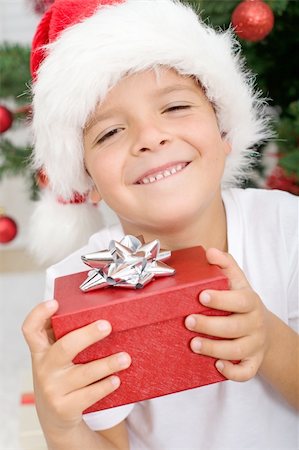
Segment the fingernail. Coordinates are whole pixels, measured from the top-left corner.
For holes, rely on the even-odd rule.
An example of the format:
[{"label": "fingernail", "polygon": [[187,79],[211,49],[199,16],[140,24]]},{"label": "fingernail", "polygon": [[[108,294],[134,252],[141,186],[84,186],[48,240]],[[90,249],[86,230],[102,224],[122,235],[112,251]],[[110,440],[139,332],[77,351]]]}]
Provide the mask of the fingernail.
[{"label": "fingernail", "polygon": [[213,251],[215,251],[219,253],[219,254],[223,254],[224,256],[225,252],[217,248],[213,248]]},{"label": "fingernail", "polygon": [[186,326],[187,328],[192,329],[196,326],[196,319],[192,316],[188,316],[185,321]]},{"label": "fingernail", "polygon": [[217,370],[221,372],[224,368],[224,366],[223,362],[218,360],[219,361],[216,361],[215,365],[217,369]]},{"label": "fingernail", "polygon": [[117,355],[117,359],[120,367],[123,368],[125,368],[129,366],[130,364],[130,358],[128,354],[126,353],[121,353]]},{"label": "fingernail", "polygon": [[115,376],[111,376],[110,379],[110,381],[114,388],[116,388],[120,386],[120,381],[119,377]]},{"label": "fingernail", "polygon": [[196,338],[192,340],[191,344],[192,350],[196,352],[200,352],[202,345],[202,341],[201,343],[200,339]]},{"label": "fingernail", "polygon": [[207,292],[202,292],[200,295],[200,299],[201,303],[206,304],[210,302],[211,298],[210,294]]},{"label": "fingernail", "polygon": [[101,332],[107,332],[111,327],[109,322],[104,320],[101,320],[96,323],[96,324],[98,328]]},{"label": "fingernail", "polygon": [[55,306],[56,308],[57,302],[56,300],[49,300],[45,302],[46,307],[50,309],[53,309]]}]

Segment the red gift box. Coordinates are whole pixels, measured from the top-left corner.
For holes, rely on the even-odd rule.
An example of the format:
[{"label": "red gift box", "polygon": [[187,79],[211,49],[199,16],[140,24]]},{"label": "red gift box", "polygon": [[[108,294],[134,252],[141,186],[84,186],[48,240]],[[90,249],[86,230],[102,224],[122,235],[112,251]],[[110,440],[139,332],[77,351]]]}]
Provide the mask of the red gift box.
[{"label": "red gift box", "polygon": [[88,347],[76,356],[73,363],[84,363],[122,351],[128,352],[133,360],[129,368],[118,373],[121,380],[121,387],[83,412],[92,412],[156,397],[226,380],[215,368],[215,359],[193,353],[190,348],[190,340],[199,334],[187,330],[184,324],[185,317],[193,313],[199,313],[207,315],[223,315],[227,313],[203,306],[199,301],[199,293],[206,289],[228,289],[228,281],[219,268],[208,263],[202,246],[174,251],[166,263],[177,270],[175,275],[154,280],[142,289],[137,290],[109,287],[84,293],[78,288],[86,278],[88,272],[82,272],[68,276],[57,278],[55,282],[55,297],[59,303],[59,309],[51,320],[56,340],[69,332],[100,319],[108,320],[112,326],[112,333],[104,339]]}]

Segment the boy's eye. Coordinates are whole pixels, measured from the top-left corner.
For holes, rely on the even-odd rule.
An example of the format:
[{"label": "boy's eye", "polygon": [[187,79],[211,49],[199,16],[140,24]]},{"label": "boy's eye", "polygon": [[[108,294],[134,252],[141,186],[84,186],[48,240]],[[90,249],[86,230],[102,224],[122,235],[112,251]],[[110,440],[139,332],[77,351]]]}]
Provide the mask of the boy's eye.
[{"label": "boy's eye", "polygon": [[185,110],[190,108],[190,105],[185,104],[181,104],[179,105],[175,105],[167,107],[163,112],[169,112],[176,111]]},{"label": "boy's eye", "polygon": [[102,143],[116,134],[123,129],[120,128],[115,128],[108,131],[108,132],[98,138],[97,143]]}]

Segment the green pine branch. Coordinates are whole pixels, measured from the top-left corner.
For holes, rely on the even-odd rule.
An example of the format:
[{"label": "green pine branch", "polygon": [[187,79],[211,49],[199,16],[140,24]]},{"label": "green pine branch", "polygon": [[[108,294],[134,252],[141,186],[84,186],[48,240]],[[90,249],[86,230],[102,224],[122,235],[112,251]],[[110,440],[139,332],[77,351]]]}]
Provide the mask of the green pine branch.
[{"label": "green pine branch", "polygon": [[0,140],[0,156],[1,160],[0,171],[0,180],[3,178],[4,174],[12,175],[16,175],[23,172],[24,168],[27,166],[32,150],[29,146],[27,147],[19,147],[14,145],[8,140],[4,138]]},{"label": "green pine branch", "polygon": [[291,175],[295,174],[299,181],[299,100],[292,102],[286,110],[284,115],[281,119],[278,124],[278,133],[279,139],[278,143],[280,159],[278,164],[285,169],[287,173]]},{"label": "green pine branch", "polygon": [[0,98],[5,98],[12,97],[20,104],[25,104],[30,102],[28,87],[31,79],[29,63],[30,57],[30,48],[15,44],[2,43],[4,44],[0,44]]},{"label": "green pine branch", "polygon": [[281,158],[279,164],[289,175],[295,175],[298,181],[299,179],[299,149],[297,148],[282,157]]},{"label": "green pine branch", "polygon": [[12,142],[6,139],[2,138],[0,140],[0,181],[6,176],[13,176],[20,175],[24,176],[27,180],[31,194],[31,198],[34,199],[37,197],[38,187],[36,183],[35,175],[29,166],[29,162],[31,155],[32,151],[32,147],[28,146],[23,147],[15,146]]}]

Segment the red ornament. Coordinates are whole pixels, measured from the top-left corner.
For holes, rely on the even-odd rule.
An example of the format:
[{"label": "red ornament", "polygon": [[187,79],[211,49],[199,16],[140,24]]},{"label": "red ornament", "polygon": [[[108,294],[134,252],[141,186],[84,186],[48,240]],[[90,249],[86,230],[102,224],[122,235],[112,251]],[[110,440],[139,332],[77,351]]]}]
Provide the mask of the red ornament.
[{"label": "red ornament", "polygon": [[266,182],[266,187],[273,189],[277,189],[289,192],[295,195],[299,195],[299,181],[295,174],[287,174],[284,169],[277,165],[267,179]]},{"label": "red ornament", "polygon": [[232,23],[235,29],[235,33],[241,38],[253,42],[259,41],[265,38],[271,31],[274,25],[274,15],[270,6],[261,0],[244,0],[237,6],[232,15]]},{"label": "red ornament", "polygon": [[3,214],[4,215],[0,215],[0,243],[5,244],[10,242],[16,237],[18,228],[16,223],[12,218],[7,216]]},{"label": "red ornament", "polygon": [[5,106],[1,105],[0,106],[0,133],[4,133],[6,131],[11,127],[13,120],[13,116],[12,114]]}]

